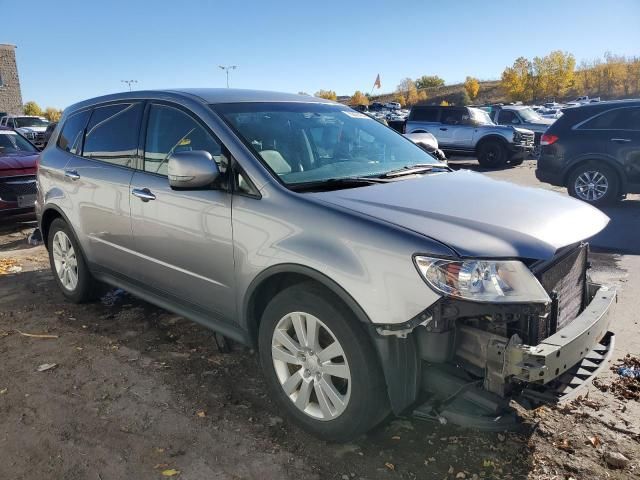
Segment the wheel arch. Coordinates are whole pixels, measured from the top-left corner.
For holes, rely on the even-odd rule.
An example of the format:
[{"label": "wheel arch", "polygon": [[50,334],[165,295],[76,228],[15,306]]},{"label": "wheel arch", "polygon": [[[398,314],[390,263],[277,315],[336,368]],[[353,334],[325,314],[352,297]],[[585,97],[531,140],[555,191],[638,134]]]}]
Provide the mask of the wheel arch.
[{"label": "wheel arch", "polygon": [[489,141],[497,141],[503,146],[507,148],[509,147],[509,142],[502,136],[498,134],[493,133],[485,136],[480,139],[476,145],[475,151],[477,155],[480,147]]},{"label": "wheel arch", "polygon": [[[53,222],[56,218],[62,218],[69,226],[71,229],[71,224],[67,216],[63,213],[61,209],[55,205],[48,205],[43,212],[41,216],[40,225],[40,229],[44,245],[48,250],[48,236],[50,227]],[[72,228],[71,233],[75,235]]]},{"label": "wheel arch", "polygon": [[336,282],[324,274],[312,268],[297,264],[279,264],[266,269],[255,277],[250,284],[245,294],[242,306],[242,319],[248,332],[253,347],[257,346],[257,337],[261,314],[270,299],[276,294],[291,285],[308,281],[316,283],[335,296],[363,323],[372,324],[364,310],[348,292]]}]

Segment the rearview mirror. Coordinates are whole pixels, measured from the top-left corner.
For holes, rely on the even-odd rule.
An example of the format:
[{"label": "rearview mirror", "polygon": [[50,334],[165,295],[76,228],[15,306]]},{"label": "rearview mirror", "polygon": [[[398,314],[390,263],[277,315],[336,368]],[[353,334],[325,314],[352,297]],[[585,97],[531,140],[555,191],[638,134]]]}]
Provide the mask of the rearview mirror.
[{"label": "rearview mirror", "polygon": [[187,189],[195,189],[205,187],[212,184],[220,174],[218,167],[212,156],[209,152],[202,150],[193,150],[195,151],[178,152],[171,155],[168,162],[168,173],[169,183],[172,188]]}]

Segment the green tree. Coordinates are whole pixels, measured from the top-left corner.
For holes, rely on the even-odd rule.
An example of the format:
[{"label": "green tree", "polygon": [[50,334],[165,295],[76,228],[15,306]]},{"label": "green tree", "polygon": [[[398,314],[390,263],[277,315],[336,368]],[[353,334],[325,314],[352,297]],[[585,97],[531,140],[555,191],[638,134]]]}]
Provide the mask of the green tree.
[{"label": "green tree", "polygon": [[409,78],[405,78],[400,83],[397,88],[396,93],[402,95],[405,100],[405,105],[413,105],[418,102],[426,98],[426,93],[423,98],[419,94],[417,89],[416,84],[413,80]]},{"label": "green tree", "polygon": [[400,92],[396,92],[394,96],[393,101],[399,103],[402,107],[406,106],[407,102],[405,95],[404,95]]},{"label": "green tree", "polygon": [[51,107],[47,107],[44,113],[44,117],[51,122],[58,122],[60,119],[62,115],[62,111],[58,109]]},{"label": "green tree", "polygon": [[332,100],[334,101],[337,100],[337,96],[335,91],[329,90],[323,90],[321,89],[314,94],[314,96],[321,98]]},{"label": "green tree", "polygon": [[349,101],[350,105],[368,105],[369,101],[367,97],[360,91],[356,91]]},{"label": "green tree", "polygon": [[36,102],[32,101],[28,101],[23,107],[23,110],[25,115],[39,116],[43,116],[43,112]]},{"label": "green tree", "polygon": [[449,97],[449,102],[457,106],[461,106],[468,105],[472,102],[471,101],[468,94],[467,94],[466,90],[463,90],[455,93]]},{"label": "green tree", "polygon": [[445,83],[443,79],[436,75],[428,76],[429,75],[424,75],[415,80],[416,87],[419,89],[437,87],[442,87]]},{"label": "green tree", "polygon": [[474,100],[477,96],[479,92],[480,86],[479,81],[473,77],[467,76],[464,85],[466,92],[470,98],[470,99]]}]

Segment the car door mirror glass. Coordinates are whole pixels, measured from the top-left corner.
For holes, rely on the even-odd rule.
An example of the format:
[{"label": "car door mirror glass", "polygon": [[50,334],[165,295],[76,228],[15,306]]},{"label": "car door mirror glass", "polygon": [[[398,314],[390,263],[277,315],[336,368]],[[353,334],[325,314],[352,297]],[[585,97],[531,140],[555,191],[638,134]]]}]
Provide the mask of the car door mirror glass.
[{"label": "car door mirror glass", "polygon": [[172,188],[185,189],[197,189],[209,186],[219,177],[220,173],[218,166],[209,152],[202,150],[175,152],[169,157],[168,166],[168,175],[169,183]]}]

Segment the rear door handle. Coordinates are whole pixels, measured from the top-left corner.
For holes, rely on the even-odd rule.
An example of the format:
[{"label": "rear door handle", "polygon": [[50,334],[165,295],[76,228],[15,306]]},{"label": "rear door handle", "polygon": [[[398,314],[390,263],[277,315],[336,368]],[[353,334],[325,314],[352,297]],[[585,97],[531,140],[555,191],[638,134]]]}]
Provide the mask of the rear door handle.
[{"label": "rear door handle", "polygon": [[611,138],[610,141],[617,143],[626,143],[631,142],[631,139],[623,138]]},{"label": "rear door handle", "polygon": [[66,177],[71,179],[75,181],[76,180],[80,179],[80,176],[76,170],[65,170],[64,174],[65,176]]},{"label": "rear door handle", "polygon": [[133,195],[141,199],[142,201],[147,202],[151,200],[155,200],[156,196],[147,188],[137,189],[137,188],[132,190],[132,195]]},{"label": "rear door handle", "polygon": [[442,131],[447,131],[448,129],[449,128],[441,127],[438,129]]}]

